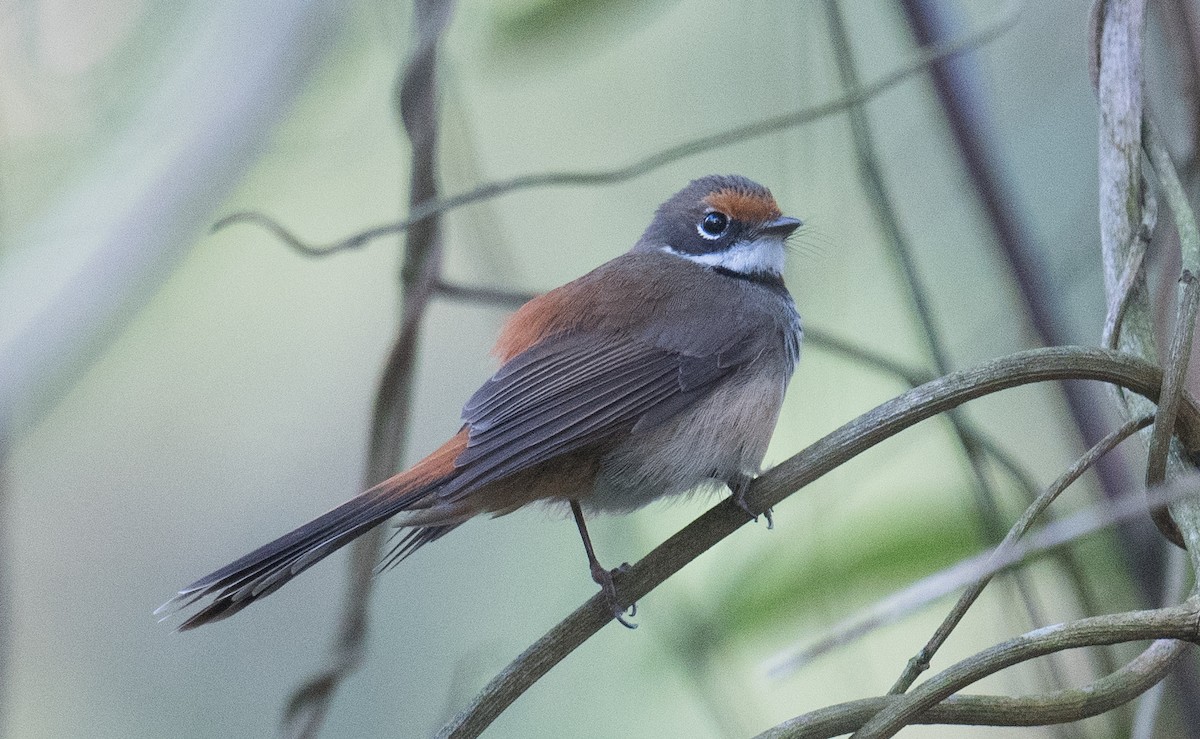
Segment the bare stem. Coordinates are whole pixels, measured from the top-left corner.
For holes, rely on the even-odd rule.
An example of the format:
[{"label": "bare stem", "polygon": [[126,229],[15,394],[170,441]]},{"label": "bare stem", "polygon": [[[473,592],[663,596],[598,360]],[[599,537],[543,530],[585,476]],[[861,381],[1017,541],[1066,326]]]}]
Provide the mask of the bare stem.
[{"label": "bare stem", "polygon": [[[1006,726],[1043,726],[1076,721],[1103,714],[1126,703],[1160,682],[1185,653],[1187,642],[1160,640],[1154,642],[1137,657],[1118,670],[1082,688],[1061,690],[1046,694],[1016,697],[987,695],[954,694],[914,717],[907,723],[926,724]],[[897,705],[908,696],[890,695],[858,700],[827,707],[793,718],[759,735],[756,739],[828,739],[856,731],[873,716]]]},{"label": "bare stem", "polygon": [[1150,639],[1178,639],[1195,643],[1200,637],[1200,611],[1195,600],[1178,606],[1155,610],[1095,616],[1036,630],[994,646],[958,663],[928,680],[874,716],[852,736],[856,739],[883,739],[894,735],[917,716],[954,693],[984,677],[1016,664],[1067,649]]},{"label": "bare stem", "polygon": [[[415,364],[424,314],[439,280],[442,247],[439,218],[428,218],[408,231],[401,274],[402,302],[399,333],[386,364],[376,395],[367,464],[364,476],[364,489],[386,478],[399,469],[408,434]],[[439,42],[454,10],[451,0],[418,0],[414,7],[417,47],[398,81],[396,100],[400,119],[412,146],[409,206],[437,198],[437,146],[438,118],[436,65]],[[299,687],[290,699],[284,715],[284,726],[293,737],[315,737],[319,732],[336,689],[361,663],[368,627],[368,604],[373,585],[373,575],[383,538],[379,527],[354,541],[351,551],[350,579],[338,635],[327,667]]]},{"label": "bare stem", "polygon": [[[1147,113],[1143,118],[1143,144],[1173,218],[1178,233],[1181,250],[1182,271],[1180,279],[1178,312],[1164,375],[1164,397],[1158,408],[1158,415],[1150,442],[1150,453],[1147,471],[1147,485],[1157,485],[1165,479],[1168,464],[1175,473],[1193,468],[1171,444],[1174,415],[1186,379],[1197,315],[1200,305],[1200,285],[1196,282],[1200,273],[1200,235],[1192,209],[1161,135],[1153,119]],[[1200,506],[1193,503],[1182,503],[1156,518],[1161,530],[1182,547],[1185,541],[1195,570],[1200,572]],[[1182,526],[1177,527],[1173,517],[1179,520]]]}]

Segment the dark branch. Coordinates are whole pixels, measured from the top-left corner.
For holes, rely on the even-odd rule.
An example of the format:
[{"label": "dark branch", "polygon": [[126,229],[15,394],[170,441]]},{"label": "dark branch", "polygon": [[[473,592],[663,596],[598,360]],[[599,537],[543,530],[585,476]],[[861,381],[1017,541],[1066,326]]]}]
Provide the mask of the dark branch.
[{"label": "dark branch", "polygon": [[[442,244],[439,219],[430,217],[407,232],[401,276],[403,302],[398,336],[389,356],[376,394],[364,484],[364,490],[399,470],[408,435],[414,371],[424,314],[440,278]],[[437,151],[438,115],[436,70],[438,45],[454,9],[452,0],[419,0],[414,7],[417,47],[398,81],[396,100],[400,119],[412,145],[409,206],[437,198]],[[317,735],[337,687],[360,665],[366,640],[369,597],[383,536],[378,528],[354,541],[351,552],[350,577],[339,632],[329,666],[300,687],[289,702],[283,719],[292,735],[308,737]]]},{"label": "dark branch", "polygon": [[[1118,670],[1082,688],[1061,690],[1049,694],[1018,697],[958,694],[949,697],[914,717],[908,724],[922,724],[1009,726],[1042,726],[1077,721],[1105,713],[1125,704],[1158,683],[1185,653],[1187,643],[1161,639],[1153,643],[1140,655]],[[897,706],[904,696],[889,695],[858,700],[827,707],[796,717],[759,735],[756,739],[829,739],[856,731],[874,715]]]},{"label": "dark branch", "polygon": [[877,714],[853,735],[855,739],[881,739],[892,736],[922,713],[956,692],[984,677],[1016,664],[1063,650],[1105,644],[1113,644],[1152,639],[1178,639],[1195,643],[1199,638],[1197,602],[1190,601],[1182,605],[1158,610],[1096,616],[1037,630],[994,646],[934,676]]}]

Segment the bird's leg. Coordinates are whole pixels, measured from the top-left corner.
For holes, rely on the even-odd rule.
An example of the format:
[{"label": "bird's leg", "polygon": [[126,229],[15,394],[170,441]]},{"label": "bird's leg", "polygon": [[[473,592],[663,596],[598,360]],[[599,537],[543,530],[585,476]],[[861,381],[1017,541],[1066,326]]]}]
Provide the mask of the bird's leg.
[{"label": "bird's leg", "polygon": [[[637,625],[627,620],[625,616],[626,609],[619,604],[612,575],[629,570],[629,564],[625,563],[610,572],[600,564],[595,554],[584,519],[581,507],[578,501],[571,499],[570,505],[587,554],[592,578],[601,588],[612,610],[614,618],[625,627],[635,629]],[[636,604],[631,604],[628,610],[630,618],[636,615]]]},{"label": "bird's leg", "polygon": [[[743,474],[739,474],[727,482],[732,494],[735,504],[757,523],[758,515],[751,510],[745,496],[754,478]],[[772,509],[768,508],[763,514],[767,522],[768,530],[773,529],[773,522]]]}]

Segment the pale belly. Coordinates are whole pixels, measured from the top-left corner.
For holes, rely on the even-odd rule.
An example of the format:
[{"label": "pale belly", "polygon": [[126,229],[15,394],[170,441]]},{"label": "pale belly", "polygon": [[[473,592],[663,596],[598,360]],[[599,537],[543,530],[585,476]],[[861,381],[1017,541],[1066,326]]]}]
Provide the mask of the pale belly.
[{"label": "pale belly", "polygon": [[740,476],[753,476],[758,473],[777,420],[788,378],[779,373],[752,373],[753,379],[732,378],[690,410],[647,431],[633,435],[602,458],[593,493],[582,501],[585,507],[595,511],[622,512],[635,509],[661,498],[690,492],[706,484],[722,483]]}]

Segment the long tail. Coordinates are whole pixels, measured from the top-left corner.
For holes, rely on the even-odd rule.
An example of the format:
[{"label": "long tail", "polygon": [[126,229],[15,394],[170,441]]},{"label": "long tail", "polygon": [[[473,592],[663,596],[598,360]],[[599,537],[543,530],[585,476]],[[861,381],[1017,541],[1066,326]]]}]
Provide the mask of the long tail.
[{"label": "long tail", "polygon": [[216,597],[179,626],[179,630],[187,630],[228,617],[277,590],[298,574],[375,526],[399,513],[411,510],[415,514],[404,524],[416,527],[409,530],[388,558],[388,565],[394,564],[425,544],[435,540],[459,525],[467,516],[455,515],[453,511],[437,512],[430,509],[436,499],[432,492],[456,475],[454,460],[466,446],[467,432],[463,430],[437,450],[408,470],[389,479],[304,525],[189,585],[155,611],[156,615],[184,608],[208,596]]}]

